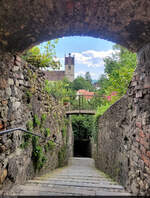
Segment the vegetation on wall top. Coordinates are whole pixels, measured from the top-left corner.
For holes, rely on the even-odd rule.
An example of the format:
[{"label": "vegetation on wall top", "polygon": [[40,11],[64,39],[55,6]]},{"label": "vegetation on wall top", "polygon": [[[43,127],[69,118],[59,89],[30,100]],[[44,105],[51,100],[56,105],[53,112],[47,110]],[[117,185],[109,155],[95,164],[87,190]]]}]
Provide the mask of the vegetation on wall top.
[{"label": "vegetation on wall top", "polygon": [[61,65],[59,60],[56,57],[55,47],[58,42],[58,39],[50,41],[49,41],[45,43],[41,44],[30,49],[25,52],[24,53],[22,56],[23,59],[33,65],[40,68],[46,68],[48,67],[54,69],[59,69]]}]

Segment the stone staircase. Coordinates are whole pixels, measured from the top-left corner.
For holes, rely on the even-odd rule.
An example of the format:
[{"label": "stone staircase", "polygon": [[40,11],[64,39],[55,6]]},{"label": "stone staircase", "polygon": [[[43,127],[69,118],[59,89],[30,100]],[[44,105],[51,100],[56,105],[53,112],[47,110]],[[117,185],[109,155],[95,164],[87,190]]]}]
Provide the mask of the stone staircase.
[{"label": "stone staircase", "polygon": [[34,178],[33,180],[29,180],[26,184],[17,186],[14,187],[9,194],[13,195],[38,196],[42,195],[57,196],[61,195],[62,196],[97,196],[104,195],[108,196],[115,195],[121,196],[130,195],[129,193],[125,192],[124,188],[116,183],[117,182],[114,182],[103,173],[96,169],[94,164],[94,160],[90,158],[71,158],[69,162],[69,166],[67,167],[58,169],[43,176]]}]

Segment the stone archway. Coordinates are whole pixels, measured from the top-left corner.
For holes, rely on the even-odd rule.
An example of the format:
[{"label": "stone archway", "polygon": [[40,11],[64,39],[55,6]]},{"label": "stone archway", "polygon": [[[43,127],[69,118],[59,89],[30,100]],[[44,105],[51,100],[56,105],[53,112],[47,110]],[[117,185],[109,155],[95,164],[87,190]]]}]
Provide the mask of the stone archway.
[{"label": "stone archway", "polygon": [[104,39],[112,41],[122,45],[133,51],[137,51],[150,40],[150,16],[149,14],[150,2],[146,0],[126,0],[122,1],[118,0],[57,0],[18,0],[14,2],[10,0],[2,0],[0,10],[0,38],[1,50],[9,52],[20,52],[38,43],[60,37],[75,35],[85,35]]},{"label": "stone archway", "polygon": [[129,88],[127,96],[132,106],[131,110],[128,105],[129,118],[130,118],[128,134],[129,143],[127,148],[125,148],[124,153],[125,157],[124,160],[120,159],[122,170],[128,163],[130,166],[125,178],[124,185],[135,194],[143,194],[150,193],[150,182],[149,178],[150,172],[150,153],[149,136],[150,125],[149,110],[150,76],[149,66],[150,60],[150,48],[148,44],[150,41],[150,16],[149,12],[150,6],[150,2],[146,0],[122,0],[124,1],[116,0],[24,0],[18,0],[14,1],[10,0],[1,0],[0,13],[0,54],[6,53],[6,58],[1,55],[0,69],[1,79],[0,88],[6,89],[2,87],[3,81],[7,85],[9,75],[5,68],[12,69],[7,60],[11,59],[11,55],[7,57],[8,53],[17,54],[15,53],[20,53],[34,45],[42,42],[60,37],[75,35],[89,36],[106,39],[122,45],[135,52],[138,52],[139,63],[132,82]]}]

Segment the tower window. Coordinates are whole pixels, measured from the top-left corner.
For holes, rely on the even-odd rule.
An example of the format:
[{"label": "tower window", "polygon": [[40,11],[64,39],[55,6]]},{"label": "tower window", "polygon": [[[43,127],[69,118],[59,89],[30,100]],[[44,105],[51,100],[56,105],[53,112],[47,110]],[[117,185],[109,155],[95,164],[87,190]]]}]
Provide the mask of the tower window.
[{"label": "tower window", "polygon": [[71,66],[70,65],[68,66],[69,70],[71,70]]}]

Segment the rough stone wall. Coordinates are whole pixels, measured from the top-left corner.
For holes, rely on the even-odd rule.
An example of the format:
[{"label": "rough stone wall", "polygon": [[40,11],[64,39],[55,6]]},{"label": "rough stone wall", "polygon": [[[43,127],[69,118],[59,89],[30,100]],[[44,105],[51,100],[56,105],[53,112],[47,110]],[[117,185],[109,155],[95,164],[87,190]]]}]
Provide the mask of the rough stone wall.
[{"label": "rough stone wall", "polygon": [[0,13],[0,51],[11,52],[15,53],[20,52],[36,44],[44,41],[66,36],[82,35],[105,39],[118,43],[134,51],[138,50],[148,42],[150,42],[150,25],[149,20],[150,16],[149,12],[150,6],[150,1],[146,0],[80,0],[25,0],[27,1],[19,0],[14,1],[8,0],[1,0]]},{"label": "rough stone wall", "polygon": [[139,51],[138,56],[138,65],[131,82],[127,93],[121,100],[112,105],[104,115],[99,118],[99,125],[98,140],[97,147],[92,146],[94,147],[93,153],[95,153],[96,164],[98,168],[110,175],[126,187],[128,191],[129,191],[136,195],[150,195],[150,46],[149,44]]},{"label": "rough stone wall", "polygon": [[104,115],[100,117],[99,122],[99,129],[98,138],[97,142],[98,142],[97,148],[93,148],[93,155],[97,158],[96,161],[96,166],[101,169],[103,170],[113,178],[121,183],[121,184],[126,185],[126,180],[128,176],[128,170],[129,168],[127,162],[128,162],[127,147],[129,135],[129,125],[130,121],[129,114],[130,109],[128,109],[128,104],[130,104],[127,97],[125,96],[124,96],[107,110],[108,111],[104,113]]},{"label": "rough stone wall", "polygon": [[[32,66],[23,61],[17,56],[12,56],[7,54],[7,55],[0,56],[0,124],[0,131],[7,129],[20,127],[21,128],[27,129],[42,136],[49,138],[60,145],[55,145],[51,142],[40,139],[35,148],[35,139],[18,131],[14,133],[0,136],[0,185],[4,190],[6,186],[8,189],[12,183],[23,183],[26,179],[30,179],[37,174],[41,174],[66,164],[71,153],[72,143],[72,139],[68,139],[68,136],[72,137],[72,129],[68,119],[66,120],[64,108],[60,103],[44,91],[45,85],[45,77],[43,72],[36,69]],[[43,156],[36,159],[35,152],[36,152]],[[34,169],[36,164],[36,170]]]}]

